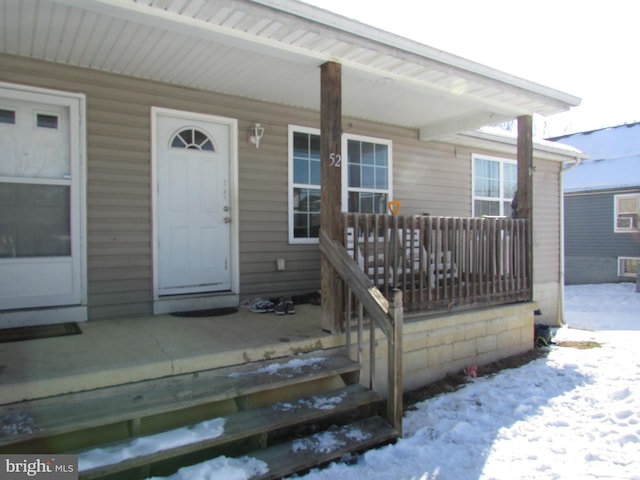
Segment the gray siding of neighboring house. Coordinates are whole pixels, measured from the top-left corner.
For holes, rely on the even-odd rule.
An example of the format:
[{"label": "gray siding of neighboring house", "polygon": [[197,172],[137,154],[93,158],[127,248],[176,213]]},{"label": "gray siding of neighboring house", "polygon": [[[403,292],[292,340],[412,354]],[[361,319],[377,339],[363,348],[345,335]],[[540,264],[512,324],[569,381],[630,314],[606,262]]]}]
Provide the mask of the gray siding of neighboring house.
[{"label": "gray siding of neighboring house", "polygon": [[[319,288],[319,251],[317,245],[289,245],[288,240],[288,128],[290,124],[318,128],[320,113],[219,94],[189,89],[86,69],[0,54],[0,81],[84,93],[87,99],[87,179],[88,291],[89,319],[128,315],[148,315],[152,313],[153,293],[152,231],[151,204],[150,110],[151,106],[198,112],[238,119],[240,294],[245,297],[301,293]],[[402,214],[465,216],[471,215],[471,153],[497,154],[489,150],[478,152],[442,143],[418,141],[418,131],[352,119],[349,132],[393,140],[394,198],[402,202]],[[536,287],[552,315],[552,305],[557,306],[557,289],[554,297],[548,285],[559,282],[559,223],[558,162],[536,161],[534,227]],[[261,121],[266,130],[259,149],[247,141],[249,126]],[[285,258],[287,268],[283,273],[275,270],[275,258]]]},{"label": "gray siding of neighboring house", "polygon": [[618,257],[640,257],[640,233],[614,233],[614,196],[618,193],[628,193],[633,191],[626,190],[622,192],[591,192],[566,194],[564,198],[565,218],[565,284],[576,284],[607,283],[622,281],[633,281],[633,279],[618,276]]}]

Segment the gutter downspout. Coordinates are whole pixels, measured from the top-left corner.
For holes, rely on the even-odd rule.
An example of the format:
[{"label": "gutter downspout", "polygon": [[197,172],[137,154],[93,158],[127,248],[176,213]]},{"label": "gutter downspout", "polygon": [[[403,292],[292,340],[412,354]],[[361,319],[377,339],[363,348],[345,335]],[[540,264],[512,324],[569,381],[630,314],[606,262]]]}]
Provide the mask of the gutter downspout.
[{"label": "gutter downspout", "polygon": [[576,157],[575,161],[567,165],[563,165],[560,171],[559,187],[560,191],[560,256],[560,291],[558,297],[558,324],[561,326],[567,325],[564,318],[564,293],[565,271],[565,263],[564,218],[564,188],[563,183],[564,173],[580,165],[583,159],[582,157]]}]

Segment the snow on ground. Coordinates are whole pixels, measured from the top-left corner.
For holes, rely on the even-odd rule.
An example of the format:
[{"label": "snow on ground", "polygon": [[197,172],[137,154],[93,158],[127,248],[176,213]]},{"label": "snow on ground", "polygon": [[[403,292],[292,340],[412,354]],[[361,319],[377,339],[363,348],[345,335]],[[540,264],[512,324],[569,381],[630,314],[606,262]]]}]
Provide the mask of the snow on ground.
[{"label": "snow on ground", "polygon": [[[346,463],[335,463],[323,470],[314,470],[301,478],[305,480],[400,479],[412,480],[533,479],[640,479],[640,357],[636,354],[640,339],[640,293],[635,293],[633,284],[567,286],[565,311],[569,326],[559,330],[556,341],[597,342],[602,346],[589,349],[553,346],[547,356],[516,369],[505,370],[493,376],[476,378],[457,392],[443,394],[418,404],[417,409],[406,414],[404,420],[404,437],[394,444],[370,451]],[[265,466],[247,457],[236,460],[223,457],[179,471],[170,479],[175,480],[241,480],[260,471]]]},{"label": "snow on ground", "polygon": [[640,330],[640,292],[636,292],[636,283],[619,283],[617,284],[580,285],[565,286],[565,321],[572,327],[596,330]]}]

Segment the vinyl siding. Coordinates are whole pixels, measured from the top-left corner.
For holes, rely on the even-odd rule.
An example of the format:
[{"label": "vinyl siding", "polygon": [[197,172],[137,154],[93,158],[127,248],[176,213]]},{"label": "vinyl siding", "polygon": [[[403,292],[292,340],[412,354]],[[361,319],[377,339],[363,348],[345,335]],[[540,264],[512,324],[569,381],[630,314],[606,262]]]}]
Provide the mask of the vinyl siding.
[{"label": "vinyl siding", "polygon": [[[4,55],[0,55],[0,81],[85,93],[87,100],[87,178],[88,298],[90,319],[129,315],[148,315],[152,313],[153,291],[151,176],[150,144],[151,140],[150,111],[152,106],[209,114],[238,119],[238,145],[240,297],[292,295],[318,289],[320,257],[318,245],[288,244],[288,128],[289,124],[319,128],[319,113],[219,94],[178,87],[86,69]],[[418,131],[346,118],[342,125],[350,133],[388,139],[393,142],[393,198],[402,202],[402,214],[469,216],[471,212],[471,153],[496,154],[490,150],[474,151],[443,143],[418,141]],[[535,213],[536,281],[550,282],[558,278],[559,242],[558,163],[538,161],[534,187],[536,194]],[[265,133],[258,149],[248,142],[248,129],[256,122],[263,123]],[[275,267],[276,258],[286,259],[286,270],[278,273]]]},{"label": "vinyl siding", "polygon": [[633,193],[634,189],[623,192],[596,192],[567,194],[564,198],[565,212],[565,267],[567,284],[598,283],[614,282],[619,280],[617,257],[640,257],[640,233],[614,233],[614,198],[617,193]]},{"label": "vinyl siding", "polygon": [[537,303],[542,315],[535,318],[535,322],[560,326],[563,313],[560,301],[562,285],[560,268],[561,236],[561,201],[560,174],[562,163],[537,159],[533,161],[535,166],[533,187],[534,195],[533,215],[534,257],[534,293],[533,298]]},{"label": "vinyl siding", "polygon": [[560,205],[561,201],[559,179],[561,164],[556,162],[537,160],[535,164],[536,169],[534,173],[534,203],[533,207],[534,223],[534,283],[558,282],[559,278],[558,268],[560,259]]}]

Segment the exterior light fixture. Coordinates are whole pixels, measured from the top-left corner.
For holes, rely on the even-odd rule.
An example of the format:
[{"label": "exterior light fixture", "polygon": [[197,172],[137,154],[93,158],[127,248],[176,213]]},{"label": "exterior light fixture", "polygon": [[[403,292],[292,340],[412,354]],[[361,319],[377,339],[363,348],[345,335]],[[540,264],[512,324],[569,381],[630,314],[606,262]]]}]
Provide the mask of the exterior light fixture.
[{"label": "exterior light fixture", "polygon": [[249,138],[250,142],[256,145],[256,150],[257,148],[258,150],[260,141],[264,133],[264,129],[261,125],[260,123],[255,123],[253,127],[250,128],[250,136]]}]

